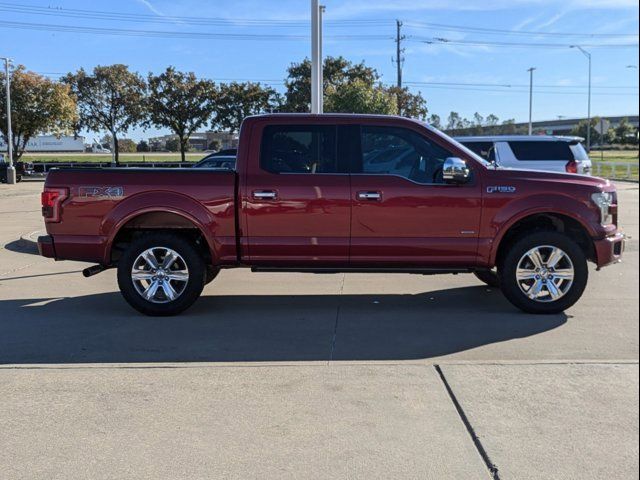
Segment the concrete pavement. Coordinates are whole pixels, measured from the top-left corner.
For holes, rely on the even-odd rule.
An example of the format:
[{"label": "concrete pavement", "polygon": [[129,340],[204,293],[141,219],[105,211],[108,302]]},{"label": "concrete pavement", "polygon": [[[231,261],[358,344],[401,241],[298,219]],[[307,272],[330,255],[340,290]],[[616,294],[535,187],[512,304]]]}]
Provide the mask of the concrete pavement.
[{"label": "concrete pavement", "polygon": [[638,469],[638,184],[619,184],[622,224],[632,238],[623,264],[592,273],[584,299],[564,315],[543,317],[520,314],[496,291],[486,288],[470,275],[431,277],[403,275],[334,275],[251,274],[244,271],[224,271],[186,315],[172,319],[152,319],[135,314],[120,298],[113,271],[86,280],[79,273],[84,264],[41,259],[19,240],[20,235],[42,228],[38,196],[42,183],[24,183],[14,187],[0,185],[0,323],[0,452],[0,472],[9,472],[8,478],[417,478],[492,478],[482,450],[498,469],[497,478],[630,478]]}]

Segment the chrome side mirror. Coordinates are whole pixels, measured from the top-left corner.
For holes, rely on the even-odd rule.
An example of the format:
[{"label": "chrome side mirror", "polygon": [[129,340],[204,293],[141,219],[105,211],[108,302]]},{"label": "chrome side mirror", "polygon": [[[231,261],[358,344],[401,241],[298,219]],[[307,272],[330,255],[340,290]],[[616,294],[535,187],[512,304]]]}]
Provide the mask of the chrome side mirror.
[{"label": "chrome side mirror", "polygon": [[470,171],[465,161],[456,157],[450,157],[445,160],[443,167],[443,178],[446,183],[466,183],[470,177]]}]

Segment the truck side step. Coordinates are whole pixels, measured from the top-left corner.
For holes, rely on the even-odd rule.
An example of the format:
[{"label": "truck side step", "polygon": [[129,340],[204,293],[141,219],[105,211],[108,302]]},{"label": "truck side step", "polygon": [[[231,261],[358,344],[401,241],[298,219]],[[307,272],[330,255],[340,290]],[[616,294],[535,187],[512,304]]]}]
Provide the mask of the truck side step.
[{"label": "truck side step", "polygon": [[438,274],[448,274],[471,273],[473,270],[469,268],[453,268],[449,269],[435,268],[343,268],[296,268],[288,267],[284,268],[270,267],[252,267],[251,271],[257,273],[303,273],[326,274],[355,273],[379,273],[402,274],[437,275]]}]

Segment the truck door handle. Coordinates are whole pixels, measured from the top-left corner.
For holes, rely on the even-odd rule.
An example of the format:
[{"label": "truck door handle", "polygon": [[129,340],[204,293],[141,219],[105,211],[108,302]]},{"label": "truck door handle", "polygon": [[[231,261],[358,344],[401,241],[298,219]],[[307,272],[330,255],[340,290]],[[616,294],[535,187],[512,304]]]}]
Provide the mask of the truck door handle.
[{"label": "truck door handle", "polygon": [[260,190],[258,191],[253,191],[252,195],[254,199],[263,200],[275,200],[277,197],[277,192],[272,190]]},{"label": "truck door handle", "polygon": [[361,192],[358,192],[357,195],[358,200],[373,201],[378,201],[382,199],[382,195],[381,192],[375,191],[365,191]]}]

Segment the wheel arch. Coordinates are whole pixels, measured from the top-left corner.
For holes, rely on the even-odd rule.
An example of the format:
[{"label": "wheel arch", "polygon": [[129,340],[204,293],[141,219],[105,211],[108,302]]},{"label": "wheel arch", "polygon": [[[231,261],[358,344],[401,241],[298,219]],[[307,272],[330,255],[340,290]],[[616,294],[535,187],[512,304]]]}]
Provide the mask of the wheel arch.
[{"label": "wheel arch", "polygon": [[110,265],[117,261],[117,251],[113,250],[124,241],[131,240],[131,237],[144,232],[163,230],[177,231],[203,241],[204,251],[210,262],[216,257],[217,249],[214,234],[217,225],[214,217],[203,207],[199,203],[188,197],[170,192],[155,192],[151,194],[131,197],[114,208],[101,224],[101,230],[107,238],[104,255],[104,264]]},{"label": "wheel arch", "polygon": [[582,220],[566,213],[552,210],[542,210],[528,213],[513,219],[500,231],[494,243],[489,260],[491,265],[499,267],[507,249],[515,240],[528,233],[543,231],[553,231],[570,235],[578,244],[589,261],[595,261],[596,253],[590,229]]}]

